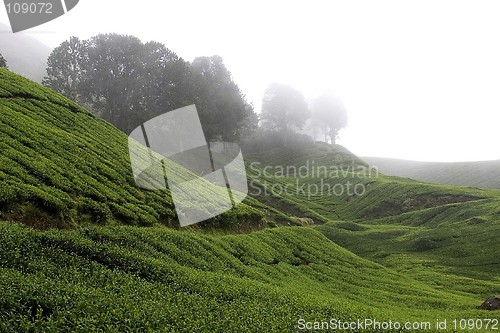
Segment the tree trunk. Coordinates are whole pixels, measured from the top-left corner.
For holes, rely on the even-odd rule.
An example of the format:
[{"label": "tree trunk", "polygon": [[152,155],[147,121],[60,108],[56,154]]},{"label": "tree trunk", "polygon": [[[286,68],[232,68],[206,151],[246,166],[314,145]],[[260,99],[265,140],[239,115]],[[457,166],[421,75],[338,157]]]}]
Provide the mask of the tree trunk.
[{"label": "tree trunk", "polygon": [[334,145],[336,144],[336,135],[334,130],[332,129],[334,128],[330,128],[330,134],[331,144]]}]

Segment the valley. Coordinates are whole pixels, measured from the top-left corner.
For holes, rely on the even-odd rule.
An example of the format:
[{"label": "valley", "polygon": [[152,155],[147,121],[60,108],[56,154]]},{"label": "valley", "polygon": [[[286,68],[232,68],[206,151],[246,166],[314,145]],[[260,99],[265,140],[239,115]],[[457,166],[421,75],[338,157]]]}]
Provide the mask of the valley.
[{"label": "valley", "polygon": [[[498,254],[498,238],[500,234],[500,194],[498,190],[426,183],[410,179],[387,176],[342,146],[316,143],[244,152],[250,195],[234,209],[198,225],[179,228],[170,190],[142,190],[136,187],[129,162],[127,135],[61,95],[6,70],[0,69],[0,256],[0,331],[144,332],[288,332],[321,330],[305,323],[355,322],[366,319],[372,322],[430,323],[411,327],[410,331],[443,332],[464,331],[453,326],[453,320],[472,319],[482,322],[499,317],[498,312],[477,309],[485,299],[500,292],[500,262]],[[402,327],[382,328],[371,325],[349,330],[366,332],[405,331]],[[446,320],[448,325],[439,330],[435,322]],[[494,325],[490,325],[485,331],[495,331]]]}]

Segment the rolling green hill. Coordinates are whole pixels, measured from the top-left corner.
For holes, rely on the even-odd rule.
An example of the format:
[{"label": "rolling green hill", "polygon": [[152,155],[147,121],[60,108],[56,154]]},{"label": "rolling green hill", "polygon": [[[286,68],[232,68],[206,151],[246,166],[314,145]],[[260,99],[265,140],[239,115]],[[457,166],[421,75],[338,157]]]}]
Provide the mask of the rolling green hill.
[{"label": "rolling green hill", "polygon": [[381,172],[387,175],[410,178],[421,181],[445,184],[486,188],[500,189],[500,161],[459,162],[423,162],[393,159],[387,158],[363,157],[362,159],[371,165],[378,167]]},{"label": "rolling green hill", "polygon": [[[318,325],[363,320],[414,322],[430,327],[405,331],[436,331],[435,319],[496,318],[492,313],[476,309],[485,298],[500,291],[498,248],[500,197],[497,191],[428,184],[380,175],[343,147],[319,144],[264,151],[246,156],[251,197],[235,210],[205,223],[213,228],[175,228],[176,217],[169,191],[142,191],[135,187],[128,159],[127,136],[108,123],[95,118],[71,101],[22,77],[0,69],[0,258],[0,332],[291,332],[300,331],[301,323],[317,321]],[[368,326],[354,331],[379,332],[400,330]],[[455,331],[450,323],[444,332]],[[256,231],[266,225],[276,227]],[[235,230],[252,232],[231,234]]]},{"label": "rolling green hill", "polygon": [[[488,289],[486,284],[470,287],[468,292],[444,290],[430,284],[418,281],[352,254],[333,243],[320,233],[309,228],[282,228],[235,236],[211,236],[200,233],[130,227],[95,227],[72,231],[51,231],[41,232],[4,222],[0,227],[1,253],[0,285],[4,291],[0,296],[0,328],[4,331],[107,331],[118,332],[151,330],[168,332],[177,331],[196,331],[281,332],[296,331],[299,320],[322,321],[333,319],[348,321],[366,318],[381,321],[433,321],[437,318],[487,317],[488,313],[477,311],[471,305],[480,301],[474,295]],[[364,331],[380,332],[370,328]]]},{"label": "rolling green hill", "polygon": [[[403,178],[390,177],[369,168],[360,160],[354,157],[342,147],[316,143],[314,146],[283,149],[278,152],[272,150],[250,158],[259,159],[258,168],[250,168],[251,181],[268,190],[267,196],[257,197],[294,215],[308,217],[320,224],[313,227],[324,233],[329,239],[361,256],[395,269],[409,268],[452,273],[460,277],[473,278],[477,277],[498,282],[500,263],[498,259],[498,237],[500,233],[500,192],[496,190],[425,183]],[[316,165],[303,174],[292,172],[283,172],[279,162],[283,160],[283,166],[293,166]],[[320,181],[328,189],[341,184],[338,193],[323,191],[316,192],[317,187],[321,188]],[[345,184],[350,181],[353,186],[360,185],[360,193],[348,193]],[[330,173],[318,172],[318,166],[328,165]],[[300,187],[313,190],[305,193],[301,191]],[[262,171],[267,167],[267,172]]]},{"label": "rolling green hill", "polygon": [[[87,223],[109,224],[150,225],[157,223],[175,226],[175,212],[169,191],[141,191],[135,185],[129,158],[128,137],[109,123],[95,118],[88,112],[64,97],[4,69],[0,69],[0,208],[4,219],[16,220],[42,228],[54,226],[66,228]],[[259,221],[261,213],[242,204],[236,212],[227,213],[249,221]],[[224,219],[230,220],[227,214]]]},{"label": "rolling green hill", "polygon": [[[483,297],[497,293],[500,288],[500,261],[498,257],[498,237],[500,233],[500,192],[493,190],[424,183],[409,179],[390,177],[366,168],[363,162],[348,155],[343,157],[348,163],[341,162],[345,151],[342,147],[317,144],[313,146],[291,148],[265,152],[251,157],[259,161],[258,168],[251,169],[251,180],[263,188],[271,189],[267,196],[258,198],[296,216],[306,216],[317,223],[312,227],[321,232],[329,239],[360,256],[440,289],[464,293],[481,293],[480,289],[484,291]],[[359,194],[342,192],[334,193],[316,193],[315,184],[345,185],[349,182],[362,185],[366,189]],[[287,174],[282,167],[312,165],[314,161],[315,168],[326,164],[331,172],[327,178],[324,173],[320,175],[311,167],[309,171],[298,175],[299,167]],[[310,187],[314,190],[306,194],[300,191],[301,186]],[[279,191],[285,187],[289,191]]]},{"label": "rolling green hill", "polygon": [[249,192],[260,200],[269,202],[292,214],[301,214],[321,222],[327,222],[331,220],[346,220],[369,219],[400,214],[443,205],[477,200],[486,197],[495,196],[495,191],[431,184],[405,179],[385,176],[376,168],[370,166],[339,145],[332,146],[324,143],[317,143],[313,145],[273,149],[245,156],[253,161],[248,163],[248,171],[250,175],[250,187],[255,189]]}]

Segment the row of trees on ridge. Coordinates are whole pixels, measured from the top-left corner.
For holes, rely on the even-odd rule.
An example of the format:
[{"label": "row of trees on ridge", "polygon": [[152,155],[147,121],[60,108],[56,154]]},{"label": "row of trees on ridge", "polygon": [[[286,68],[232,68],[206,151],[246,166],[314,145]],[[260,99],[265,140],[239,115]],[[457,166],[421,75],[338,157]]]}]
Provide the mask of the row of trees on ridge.
[{"label": "row of trees on ridge", "polygon": [[[198,57],[191,62],[185,61],[164,45],[155,41],[144,43],[134,36],[112,34],[101,34],[86,40],[72,37],[53,50],[48,60],[47,77],[43,80],[43,84],[84,106],[96,115],[103,118],[128,133],[145,121],[164,113],[191,104],[196,104],[207,140],[237,141],[243,136],[248,136],[259,125],[259,118],[232,77],[220,56]],[[260,119],[261,130],[279,133],[285,146],[292,134],[305,129],[315,140],[319,133],[323,134],[325,142],[335,143],[340,129],[346,126],[346,110],[342,103],[331,94],[326,94],[309,103],[299,91],[287,85],[274,83],[267,88],[263,98]]]}]

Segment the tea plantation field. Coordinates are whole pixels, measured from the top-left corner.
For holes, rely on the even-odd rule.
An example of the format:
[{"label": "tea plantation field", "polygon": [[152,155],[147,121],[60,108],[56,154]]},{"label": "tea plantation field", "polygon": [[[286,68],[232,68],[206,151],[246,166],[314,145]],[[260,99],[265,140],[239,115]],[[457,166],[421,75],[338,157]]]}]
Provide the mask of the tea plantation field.
[{"label": "tea plantation field", "polygon": [[[130,163],[127,135],[105,121],[95,118],[88,112],[64,97],[0,67],[0,210],[6,218],[17,220],[40,228],[55,227],[66,228],[87,223],[140,225],[149,226],[157,223],[176,226],[176,215],[169,191],[141,191],[135,185]],[[241,204],[237,211],[226,214],[224,221],[239,219],[251,221],[259,221],[261,213]]]},{"label": "tea plantation field", "polygon": [[[279,332],[320,331],[314,328],[302,330],[304,323],[320,325],[367,320],[418,324],[423,329],[384,328],[369,326],[349,330],[372,332],[428,331],[457,332],[450,324],[454,319],[499,319],[499,312],[478,310],[485,297],[500,293],[500,264],[497,239],[500,235],[500,196],[498,191],[430,184],[382,175],[343,147],[319,144],[290,147],[245,154],[251,196],[235,209],[199,226],[179,229],[170,191],[144,191],[135,186],[128,155],[127,135],[56,93],[0,68],[0,332]],[[435,321],[447,319],[449,324],[445,330],[436,330]]]},{"label": "tea plantation field", "polygon": [[113,227],[91,227],[73,231],[38,231],[7,222],[0,224],[0,286],[0,327],[1,331],[86,332],[104,331],[108,332],[148,331],[183,332],[202,331],[273,332],[296,331],[299,319],[310,321],[328,321],[332,318],[345,321],[369,318],[381,321],[433,321],[437,318],[487,317],[491,314],[473,308],[481,299],[477,296],[488,291],[487,283],[468,290],[444,290],[435,284],[420,281],[357,256],[330,241],[318,231],[303,227],[270,229],[245,235],[210,236],[200,232],[171,230],[164,228]]}]

